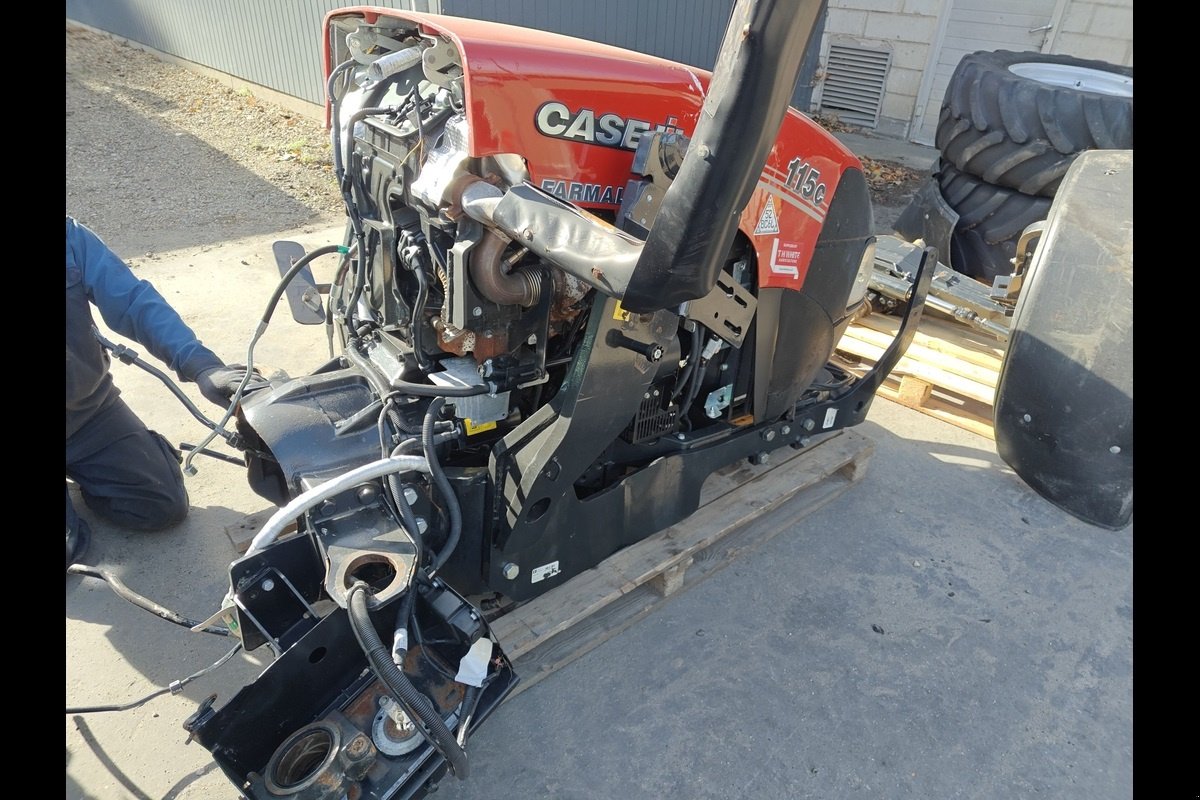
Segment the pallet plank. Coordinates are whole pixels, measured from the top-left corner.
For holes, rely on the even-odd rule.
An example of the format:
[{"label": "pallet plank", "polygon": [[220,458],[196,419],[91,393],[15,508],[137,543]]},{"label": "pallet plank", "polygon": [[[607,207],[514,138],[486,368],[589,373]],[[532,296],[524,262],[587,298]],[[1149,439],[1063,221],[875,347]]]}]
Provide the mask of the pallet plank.
[{"label": "pallet plank", "polygon": [[[959,358],[968,363],[998,370],[1002,361],[1006,345],[996,340],[969,330],[964,326],[939,320],[923,315],[913,340],[915,344]],[[871,314],[855,321],[855,325],[890,335],[894,338],[899,328],[899,319],[881,314]]]},{"label": "pallet plank", "polygon": [[[966,397],[988,404],[993,402],[995,388],[948,372],[936,366],[922,362],[906,355],[899,360],[891,372],[896,375],[911,374],[933,385],[943,387]],[[838,350],[875,362],[882,356],[885,348],[872,345],[844,335],[837,346]]]}]

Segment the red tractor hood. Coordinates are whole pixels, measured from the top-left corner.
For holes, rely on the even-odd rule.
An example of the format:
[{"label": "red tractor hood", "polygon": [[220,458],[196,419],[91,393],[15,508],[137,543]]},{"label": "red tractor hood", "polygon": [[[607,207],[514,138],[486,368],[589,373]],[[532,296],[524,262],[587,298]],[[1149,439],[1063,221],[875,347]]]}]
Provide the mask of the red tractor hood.
[{"label": "red tractor hood", "polygon": [[[360,16],[373,25],[381,16],[416,24],[424,34],[446,38],[457,47],[463,65],[471,157],[513,152],[525,159],[532,184],[582,207],[614,210],[620,205],[638,141],[647,131],[677,129],[691,137],[712,75],[709,71],[591,41],[501,23],[359,5],[331,11],[325,18],[325,75],[331,71],[330,26],[334,20]],[[760,179],[759,187],[742,214],[741,228],[752,238],[764,265],[771,264],[762,284],[795,288],[803,283],[805,268],[841,174],[846,168],[861,169],[860,161],[829,133],[794,109],[789,109]]]}]

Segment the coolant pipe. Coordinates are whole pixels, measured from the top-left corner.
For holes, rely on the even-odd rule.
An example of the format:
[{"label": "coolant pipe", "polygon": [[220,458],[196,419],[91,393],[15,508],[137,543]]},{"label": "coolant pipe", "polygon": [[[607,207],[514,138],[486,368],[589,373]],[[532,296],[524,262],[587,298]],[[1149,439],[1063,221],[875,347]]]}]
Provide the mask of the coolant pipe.
[{"label": "coolant pipe", "polygon": [[260,531],[252,540],[244,556],[260,551],[275,541],[283,530],[294,520],[321,502],[366,481],[374,480],[396,472],[416,471],[428,474],[430,470],[427,460],[420,456],[404,455],[380,459],[344,473],[299,495],[272,515]]}]

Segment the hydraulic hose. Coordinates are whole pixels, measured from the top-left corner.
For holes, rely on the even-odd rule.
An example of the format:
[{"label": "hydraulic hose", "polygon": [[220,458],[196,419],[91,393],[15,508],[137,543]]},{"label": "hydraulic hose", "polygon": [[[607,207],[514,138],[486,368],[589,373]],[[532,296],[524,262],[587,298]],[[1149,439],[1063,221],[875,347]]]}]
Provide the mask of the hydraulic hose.
[{"label": "hydraulic hose", "polygon": [[[424,734],[447,760],[456,777],[462,780],[469,776],[467,756],[427,696],[420,692],[396,665],[375,630],[367,609],[366,584],[360,581],[355,583],[348,591],[348,615],[353,632],[376,675],[403,706],[406,712],[418,719],[425,725]],[[408,592],[416,592],[416,586],[411,585]]]},{"label": "hydraulic hose", "polygon": [[679,374],[675,387],[670,395],[669,402],[674,402],[688,385],[689,380],[699,357],[699,350],[696,345],[700,335],[697,331],[689,333],[691,347],[689,348],[688,363]]},{"label": "hydraulic hose", "polygon": [[340,184],[344,169],[340,154],[340,100],[334,97],[334,89],[335,83],[342,73],[354,67],[356,63],[353,58],[337,66],[330,74],[326,84],[326,93],[331,109],[331,132],[335,174]]},{"label": "hydraulic hose", "polygon": [[[206,416],[169,376],[162,371],[140,358],[137,352],[123,345],[119,345],[109,340],[102,335],[94,324],[92,330],[94,336],[103,348],[111,352],[114,357],[126,364],[132,364],[151,374],[164,384],[188,410],[190,414],[206,427],[211,430],[217,430],[217,423]],[[216,431],[228,441],[237,435],[230,432],[222,430]]]},{"label": "hydraulic hose", "polygon": [[248,556],[270,545],[291,522],[319,503],[368,480],[374,480],[395,472],[416,471],[429,473],[429,465],[424,457],[403,455],[376,460],[349,471],[302,493],[272,515],[260,531],[253,539],[244,555]]},{"label": "hydraulic hose", "polygon": [[155,615],[162,619],[185,628],[198,630],[205,633],[222,636],[230,636],[230,631],[224,628],[202,627],[203,622],[188,618],[157,603],[131,590],[110,571],[78,563],[67,567],[66,573],[104,580],[118,596],[134,605]]},{"label": "hydraulic hose", "polygon": [[153,699],[166,694],[178,694],[189,684],[195,680],[221,667],[243,648],[240,642],[214,663],[182,679],[173,681],[166,687],[155,691],[138,700],[123,704],[116,704],[80,707],[66,707],[66,715],[124,711],[133,709],[141,706]]},{"label": "hydraulic hose", "polygon": [[460,540],[462,521],[461,510],[456,496],[437,459],[434,437],[434,427],[438,414],[445,403],[445,399],[440,397],[431,402],[424,419],[422,434],[422,439],[425,457],[432,480],[444,499],[449,517],[449,529],[446,542],[436,557],[433,566],[434,571],[440,569],[450,557]]},{"label": "hydraulic hose", "polygon": [[422,320],[429,293],[428,281],[421,264],[418,263],[411,269],[418,283],[418,290],[412,310],[411,329],[411,338],[414,357],[420,369],[427,373],[432,371],[432,365],[422,347]]}]

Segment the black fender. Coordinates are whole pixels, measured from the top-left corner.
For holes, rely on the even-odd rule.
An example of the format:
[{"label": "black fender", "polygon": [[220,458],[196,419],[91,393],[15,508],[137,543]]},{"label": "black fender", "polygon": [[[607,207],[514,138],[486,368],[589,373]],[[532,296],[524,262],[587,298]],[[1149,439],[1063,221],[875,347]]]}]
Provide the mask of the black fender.
[{"label": "black fender", "polygon": [[1011,336],[997,385],[994,423],[998,453],[1024,481],[1044,497],[1083,521],[1114,530],[1129,524],[1133,506],[1133,432],[1132,307],[1133,279],[1132,150],[1095,150],[1081,154],[1068,171],[1056,195],[1015,308]]}]

